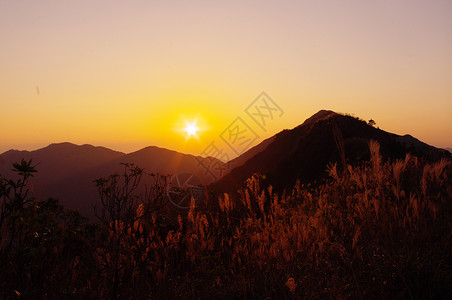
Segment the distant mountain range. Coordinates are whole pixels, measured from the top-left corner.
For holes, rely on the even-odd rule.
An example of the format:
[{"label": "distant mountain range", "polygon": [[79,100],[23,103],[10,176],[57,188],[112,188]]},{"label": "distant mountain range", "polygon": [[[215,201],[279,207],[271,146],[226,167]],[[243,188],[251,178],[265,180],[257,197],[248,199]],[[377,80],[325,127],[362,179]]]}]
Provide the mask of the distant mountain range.
[{"label": "distant mountain range", "polygon": [[147,147],[135,152],[127,154],[102,147],[96,147],[89,145],[80,146],[69,143],[50,144],[44,148],[33,151],[26,151],[10,150],[0,155],[0,174],[7,178],[15,176],[11,170],[11,165],[23,159],[32,159],[38,171],[32,179],[33,193],[37,197],[43,198],[52,197],[57,198],[68,207],[79,210],[85,215],[93,216],[93,207],[99,196],[92,180],[118,172],[122,172],[124,167],[120,163],[132,163],[147,171],[164,175],[175,175],[181,173],[195,174],[203,184],[210,184],[214,178],[205,173],[204,169],[200,167],[200,163],[210,164],[214,162],[224,166],[223,162],[211,157],[207,158],[185,154],[158,147]]},{"label": "distant mountain range", "polygon": [[32,178],[34,196],[42,198],[53,196],[70,208],[80,210],[84,215],[93,216],[93,206],[99,198],[92,180],[122,171],[121,163],[133,163],[149,172],[168,174],[190,173],[196,175],[204,185],[217,192],[236,191],[255,171],[265,175],[266,183],[272,185],[279,190],[292,187],[298,178],[303,182],[311,182],[325,176],[327,165],[332,162],[341,162],[344,156],[347,164],[355,164],[369,158],[368,143],[372,138],[381,144],[381,152],[384,159],[402,158],[408,153],[430,160],[452,156],[448,151],[430,146],[408,135],[400,136],[372,127],[365,122],[354,117],[341,115],[331,111],[321,110],[298,126],[290,130],[284,130],[262,142],[229,162],[230,171],[214,183],[212,178],[199,164],[211,165],[215,164],[226,169],[226,163],[211,157],[205,158],[181,153],[158,147],[149,147],[127,154],[102,147],[87,145],[80,146],[69,143],[52,144],[44,148],[33,151],[10,150],[0,154],[0,176],[12,177],[11,164],[24,159],[32,159],[39,172]]}]

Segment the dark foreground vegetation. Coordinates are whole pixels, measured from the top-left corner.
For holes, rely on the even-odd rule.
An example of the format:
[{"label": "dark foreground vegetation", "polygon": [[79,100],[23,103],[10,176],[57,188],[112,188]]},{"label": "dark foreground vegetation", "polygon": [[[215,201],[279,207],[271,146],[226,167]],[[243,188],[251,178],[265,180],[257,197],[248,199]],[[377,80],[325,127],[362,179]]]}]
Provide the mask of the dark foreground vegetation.
[{"label": "dark foreground vegetation", "polygon": [[[15,163],[14,168],[21,177],[17,180],[0,179],[1,218],[0,223],[0,298],[9,299],[23,298],[44,299],[77,298],[81,299],[100,298],[110,299],[221,298],[269,299],[282,298],[333,299],[341,298],[374,299],[452,299],[452,251],[451,247],[452,221],[452,164],[444,159],[432,164],[410,156],[402,160],[383,162],[379,153],[379,145],[370,142],[371,161],[355,167],[334,164],[328,167],[330,180],[316,185],[297,185],[283,194],[274,193],[271,187],[261,186],[261,175],[257,174],[248,179],[239,197],[229,195],[209,196],[197,207],[192,207],[189,212],[178,216],[166,209],[166,177],[147,173],[133,165],[124,165],[124,173],[97,180],[101,203],[96,209],[98,222],[90,222],[77,213],[66,209],[54,199],[40,201],[29,197],[29,179],[36,171],[30,162]],[[147,190],[141,189],[140,184],[144,176],[152,176],[155,184]]]}]

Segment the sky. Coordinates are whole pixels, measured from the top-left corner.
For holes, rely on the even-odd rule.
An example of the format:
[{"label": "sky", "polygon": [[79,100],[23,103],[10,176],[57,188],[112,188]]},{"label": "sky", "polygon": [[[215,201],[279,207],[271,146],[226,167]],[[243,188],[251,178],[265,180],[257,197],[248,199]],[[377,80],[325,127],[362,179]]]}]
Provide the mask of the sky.
[{"label": "sky", "polygon": [[[416,1],[411,0],[353,1],[158,1],[67,0],[49,1],[0,0],[0,153],[12,148],[32,150],[57,142],[100,145],[126,152],[153,145],[196,155],[204,153],[213,144],[233,156],[238,152],[225,136],[238,124],[253,134],[242,147],[250,147],[284,129],[294,128],[322,108],[352,114],[366,120],[373,119],[381,129],[399,134],[410,134],[427,143],[439,147],[452,147],[452,0]],[[196,122],[198,130],[196,136],[188,136],[184,131],[185,124]],[[251,111],[257,107],[267,112],[264,126],[258,116]]]}]

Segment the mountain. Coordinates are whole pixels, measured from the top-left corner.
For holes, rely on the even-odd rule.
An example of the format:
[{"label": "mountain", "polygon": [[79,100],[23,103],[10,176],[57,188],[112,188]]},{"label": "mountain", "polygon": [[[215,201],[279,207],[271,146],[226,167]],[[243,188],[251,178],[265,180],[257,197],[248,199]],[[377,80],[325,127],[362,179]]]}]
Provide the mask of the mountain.
[{"label": "mountain", "polygon": [[[343,115],[327,110],[321,110],[298,126],[290,130],[284,130],[262,142],[226,164],[212,157],[203,158],[153,146],[127,154],[102,147],[66,143],[52,144],[44,148],[33,151],[10,150],[0,155],[0,175],[9,178],[15,175],[11,170],[12,163],[25,159],[32,159],[38,171],[32,179],[33,195],[39,198],[56,197],[69,208],[80,210],[85,215],[93,217],[93,207],[99,199],[93,180],[123,171],[124,166],[120,163],[133,163],[149,172],[173,175],[194,175],[197,179],[198,184],[208,185],[209,189],[219,192],[236,191],[255,172],[263,174],[265,178],[264,184],[271,184],[278,191],[292,187],[298,178],[304,184],[326,177],[328,164],[338,162],[341,167],[343,158],[349,164],[357,164],[369,158],[368,144],[370,139],[380,142],[382,158],[387,159],[403,158],[407,152],[430,161],[452,156],[448,151],[430,146],[409,135],[400,136],[376,128],[357,118]],[[209,165],[216,164],[229,171],[216,182],[200,165]],[[144,183],[151,184],[149,177]]]},{"label": "mountain", "polygon": [[39,167],[42,169],[52,169],[52,172],[58,172],[62,174],[65,172],[60,168],[65,167],[75,171],[80,171],[92,165],[100,164],[106,162],[124,155],[124,153],[116,151],[103,147],[97,147],[87,144],[79,146],[66,142],[64,143],[55,143],[41,149],[30,151],[10,150],[0,154],[2,158],[3,164],[24,159],[34,158],[35,163],[43,164]]},{"label": "mountain", "polygon": [[10,150],[0,155],[0,174],[8,178],[16,175],[11,170],[12,163],[25,159],[33,159],[33,163],[38,171],[32,179],[33,195],[40,198],[54,197],[58,199],[69,208],[81,211],[84,215],[93,216],[93,206],[99,198],[93,180],[118,172],[122,172],[124,166],[120,163],[133,163],[148,172],[159,173],[163,175],[174,175],[180,173],[186,173],[195,174],[201,184],[209,184],[213,180],[200,166],[200,162],[215,160],[218,164],[225,164],[214,158],[203,158],[157,147],[148,147],[132,153],[127,154],[100,147],[85,145],[80,146],[69,143],[52,144],[44,148],[33,151],[26,151]]},{"label": "mountain", "polygon": [[446,147],[445,150],[450,151],[448,152],[452,153],[452,148]]},{"label": "mountain", "polygon": [[365,122],[354,117],[342,115],[329,110],[321,110],[300,125],[290,130],[284,130],[277,134],[261,151],[250,158],[242,165],[235,168],[210,187],[214,190],[222,192],[227,191],[235,191],[254,173],[260,173],[264,175],[266,184],[272,184],[276,190],[291,188],[298,178],[303,183],[311,182],[325,177],[328,164],[334,162],[342,163],[341,155],[339,149],[343,149],[347,164],[356,164],[369,158],[368,144],[371,139],[379,142],[381,146],[381,152],[383,159],[389,159],[402,158],[408,153],[430,160],[436,160],[444,156],[451,156],[447,151],[430,146],[408,135],[401,136],[381,130],[369,125]]},{"label": "mountain", "polygon": [[16,175],[11,170],[13,162],[19,162],[23,159],[27,160],[31,159],[39,172],[32,180],[35,195],[41,196],[45,191],[47,186],[57,180],[68,177],[75,173],[90,169],[96,166],[121,157],[126,154],[121,152],[115,151],[102,147],[97,147],[90,145],[84,145],[78,146],[71,143],[56,143],[40,149],[32,151],[28,151],[10,150],[0,154],[0,174],[5,177],[10,178]]},{"label": "mountain", "polygon": [[226,171],[224,175],[226,174],[235,168],[240,166],[244,164],[250,159],[259,153],[266,149],[267,146],[272,143],[275,137],[276,136],[272,136],[272,137],[266,139],[257,145],[248,150],[244,153],[237,157],[227,162],[227,167]]}]

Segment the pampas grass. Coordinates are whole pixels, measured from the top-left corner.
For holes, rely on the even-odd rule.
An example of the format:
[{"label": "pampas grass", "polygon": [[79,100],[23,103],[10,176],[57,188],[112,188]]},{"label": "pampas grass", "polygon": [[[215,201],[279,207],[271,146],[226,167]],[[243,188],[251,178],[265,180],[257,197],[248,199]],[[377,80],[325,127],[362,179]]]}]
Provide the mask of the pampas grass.
[{"label": "pampas grass", "polygon": [[122,220],[117,220],[99,232],[97,239],[91,240],[92,258],[78,257],[77,264],[85,267],[84,285],[71,295],[76,298],[106,298],[112,288],[108,271],[101,266],[114,258],[115,253],[102,240],[116,232],[121,232],[124,251],[120,253],[118,271],[121,279],[118,297],[127,299],[146,298],[168,299],[172,298],[271,299],[275,298],[338,299],[349,298],[370,299],[451,298],[452,275],[451,222],[452,185],[450,177],[452,170],[451,161],[443,159],[431,165],[408,154],[405,159],[384,162],[380,154],[380,146],[377,142],[369,141],[370,160],[358,166],[344,165],[344,171],[339,172],[336,164],[331,164],[326,168],[330,178],[317,185],[303,185],[298,181],[293,188],[282,193],[275,193],[272,187],[264,186],[258,173],[246,180],[245,187],[236,194],[225,194],[208,199],[203,206],[195,206],[194,199],[189,212],[172,219],[157,211],[144,215],[142,207],[137,207],[135,221],[125,230]]}]

